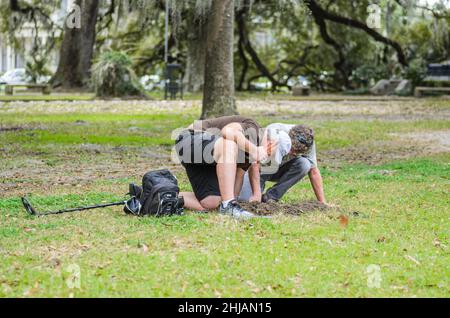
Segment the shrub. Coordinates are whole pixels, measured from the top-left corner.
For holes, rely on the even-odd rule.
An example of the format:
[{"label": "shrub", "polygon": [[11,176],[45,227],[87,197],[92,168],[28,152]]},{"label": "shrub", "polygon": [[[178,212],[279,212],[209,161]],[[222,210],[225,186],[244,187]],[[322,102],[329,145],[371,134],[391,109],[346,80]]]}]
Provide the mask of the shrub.
[{"label": "shrub", "polygon": [[137,97],[144,98],[145,94],[132,68],[132,60],[126,53],[118,51],[111,51],[102,54],[98,60],[94,65],[92,69],[92,83],[97,96],[100,97]]},{"label": "shrub", "polygon": [[26,75],[29,76],[31,82],[34,83],[38,83],[42,82],[46,83],[50,79],[51,73],[51,72],[46,66],[48,62],[47,58],[40,55],[37,55],[27,61],[25,67],[26,71]]},{"label": "shrub", "polygon": [[404,77],[412,82],[413,87],[420,86],[423,82],[425,78],[427,73],[426,62],[422,59],[418,58],[420,59],[414,59],[405,70],[404,75]]},{"label": "shrub", "polygon": [[367,65],[363,65],[353,70],[351,77],[350,78],[351,82],[358,88],[362,89],[371,87],[380,80],[383,79],[390,78],[390,75],[386,67],[382,65],[378,66]]}]

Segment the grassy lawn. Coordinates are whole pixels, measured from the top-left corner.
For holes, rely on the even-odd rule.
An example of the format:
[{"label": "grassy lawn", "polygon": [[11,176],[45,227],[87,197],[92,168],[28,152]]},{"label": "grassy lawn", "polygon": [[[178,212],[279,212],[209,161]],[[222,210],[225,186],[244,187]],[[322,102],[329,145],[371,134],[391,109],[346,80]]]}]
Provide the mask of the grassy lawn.
[{"label": "grassy lawn", "polygon": [[[450,297],[449,208],[450,153],[448,146],[450,128],[448,100],[435,99],[391,101],[375,100],[373,108],[355,101],[326,104],[311,99],[306,105],[295,101],[288,108],[272,97],[265,99],[271,112],[240,102],[241,113],[256,117],[261,124],[276,122],[306,122],[316,129],[319,156],[327,197],[337,207],[327,212],[313,212],[298,217],[278,216],[271,220],[261,219],[241,223],[214,213],[205,215],[188,212],[182,217],[157,219],[128,217],[118,208],[42,218],[30,218],[21,208],[20,197],[27,194],[41,211],[124,199],[128,182],[138,182],[147,170],[168,167],[178,176],[183,190],[189,190],[190,186],[182,168],[170,162],[171,132],[192,122],[200,113],[198,101],[187,104],[160,104],[150,101],[137,104],[132,102],[102,103],[88,109],[83,103],[70,105],[47,102],[33,107],[0,103],[0,297],[167,297],[423,297]],[[294,204],[314,198],[309,182],[305,179],[287,194],[285,201]],[[80,288],[69,283],[79,268]],[[349,218],[348,226],[342,223],[342,215]]]}]

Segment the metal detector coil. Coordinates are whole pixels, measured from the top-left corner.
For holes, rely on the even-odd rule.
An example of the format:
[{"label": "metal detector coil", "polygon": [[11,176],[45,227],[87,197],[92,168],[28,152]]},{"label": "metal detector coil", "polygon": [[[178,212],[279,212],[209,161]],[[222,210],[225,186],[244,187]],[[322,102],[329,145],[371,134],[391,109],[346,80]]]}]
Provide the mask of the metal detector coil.
[{"label": "metal detector coil", "polygon": [[28,200],[24,197],[21,198],[24,207],[28,214],[34,216],[38,215]]},{"label": "metal detector coil", "polygon": [[[123,205],[128,204],[126,203],[128,202],[124,201],[113,203],[103,204],[77,208],[67,209],[56,211],[46,212],[40,213],[35,210],[27,198],[23,197],[21,198],[22,202],[25,209],[29,215],[36,216],[40,216],[55,215],[59,214],[75,212],[82,211],[97,209],[109,207]],[[131,208],[138,208],[140,207],[136,206],[130,205]]]}]

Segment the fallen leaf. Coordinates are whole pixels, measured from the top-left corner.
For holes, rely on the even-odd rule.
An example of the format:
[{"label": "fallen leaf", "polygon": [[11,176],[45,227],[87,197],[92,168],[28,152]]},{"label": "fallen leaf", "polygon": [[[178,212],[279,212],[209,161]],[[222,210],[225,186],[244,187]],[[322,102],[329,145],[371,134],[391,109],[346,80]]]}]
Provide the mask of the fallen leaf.
[{"label": "fallen leaf", "polygon": [[344,228],[346,228],[348,226],[349,222],[349,218],[347,216],[343,215],[342,214],[339,218],[340,225]]},{"label": "fallen leaf", "polygon": [[55,257],[55,258],[50,259],[50,263],[49,261],[51,267],[56,268],[60,266],[61,264],[61,260]]},{"label": "fallen leaf", "polygon": [[390,287],[395,290],[399,290],[408,291],[408,287],[404,286],[398,286],[394,285]]},{"label": "fallen leaf", "polygon": [[91,248],[87,245],[83,244],[84,245],[79,245],[79,248],[83,250],[84,251],[86,251],[90,249]]},{"label": "fallen leaf", "polygon": [[421,265],[421,264],[418,260],[413,257],[409,255],[405,255],[405,258],[417,264],[417,265]]},{"label": "fallen leaf", "polygon": [[255,283],[249,280],[248,281],[247,279],[246,284],[251,287],[255,287],[257,285],[253,284]]},{"label": "fallen leaf", "polygon": [[440,240],[436,238],[433,242],[434,246],[437,247],[445,247],[447,246],[443,244],[439,241]]},{"label": "fallen leaf", "polygon": [[29,297],[33,297],[33,295],[34,295],[40,291],[40,286],[38,282],[36,282],[32,288],[29,288],[24,291],[24,296]]}]

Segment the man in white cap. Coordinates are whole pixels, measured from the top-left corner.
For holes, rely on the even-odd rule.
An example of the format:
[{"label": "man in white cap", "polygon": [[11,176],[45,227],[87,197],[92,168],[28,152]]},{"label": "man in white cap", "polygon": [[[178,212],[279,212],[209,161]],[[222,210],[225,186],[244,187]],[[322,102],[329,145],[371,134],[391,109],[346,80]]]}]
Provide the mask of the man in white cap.
[{"label": "man in white cap", "polygon": [[[309,127],[302,125],[292,125],[275,123],[267,127],[271,135],[274,135],[278,141],[278,147],[269,165],[262,165],[260,181],[261,185],[261,193],[263,192],[267,181],[275,182],[274,186],[266,191],[261,197],[261,202],[275,201],[279,201],[289,189],[302,180],[307,175],[308,175],[317,200],[323,203],[326,203],[323,187],[323,183],[320,171],[317,164],[316,148],[314,138],[314,131]],[[247,174],[239,197],[240,201],[258,201],[259,195],[254,194]]]}]

